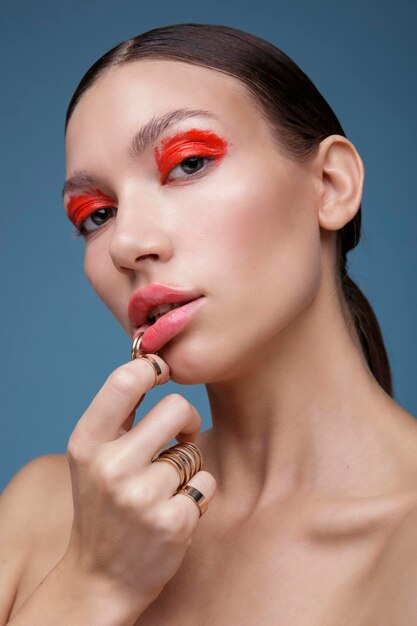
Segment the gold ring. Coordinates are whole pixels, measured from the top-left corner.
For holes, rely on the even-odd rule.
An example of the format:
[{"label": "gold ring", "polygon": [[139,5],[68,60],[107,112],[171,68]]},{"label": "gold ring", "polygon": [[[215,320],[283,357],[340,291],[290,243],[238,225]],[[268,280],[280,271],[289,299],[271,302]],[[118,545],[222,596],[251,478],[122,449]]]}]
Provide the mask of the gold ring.
[{"label": "gold ring", "polygon": [[158,458],[151,462],[162,461],[167,462],[174,466],[178,473],[180,482],[180,485],[185,484],[186,482],[185,470],[183,466],[176,458],[172,458],[165,456],[162,458]]},{"label": "gold ring", "polygon": [[152,389],[158,384],[162,375],[162,371],[158,363],[153,357],[148,354],[143,354],[136,357],[138,359],[143,359],[151,365],[155,378],[153,386],[150,388]]},{"label": "gold ring", "polygon": [[177,490],[183,487],[203,466],[203,459],[202,454],[198,447],[189,442],[180,442],[161,451],[156,458],[152,459],[152,462],[156,462],[165,461],[170,463],[175,466],[179,474],[180,482],[177,488]]},{"label": "gold ring", "polygon": [[[140,352],[142,351],[142,354],[146,354],[142,350],[141,345],[142,338],[144,334],[144,330],[135,337],[132,344],[131,353],[131,360],[133,360],[138,357],[141,356]],[[154,353],[157,355],[160,353],[156,352]]]},{"label": "gold ring", "polygon": [[186,485],[178,490],[176,495],[181,494],[186,496],[193,500],[197,505],[199,509],[200,517],[205,513],[208,507],[208,503],[203,493],[194,487],[190,485]]},{"label": "gold ring", "polygon": [[134,338],[131,350],[131,360],[133,360],[139,356],[141,348],[141,341],[144,334],[144,332],[141,332]]}]

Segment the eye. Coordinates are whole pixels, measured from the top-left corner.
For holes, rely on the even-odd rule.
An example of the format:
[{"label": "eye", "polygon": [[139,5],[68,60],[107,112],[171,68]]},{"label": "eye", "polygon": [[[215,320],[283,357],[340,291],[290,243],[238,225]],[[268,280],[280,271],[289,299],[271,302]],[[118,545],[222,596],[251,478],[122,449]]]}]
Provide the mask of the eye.
[{"label": "eye", "polygon": [[82,223],[78,229],[83,233],[89,233],[95,230],[107,222],[107,220],[114,216],[117,210],[115,207],[103,207],[91,213]]},{"label": "eye", "polygon": [[[181,178],[185,178],[189,177],[198,172],[206,165],[205,161],[206,162],[213,160],[212,158],[199,156],[190,156],[182,161],[175,167],[171,171],[169,175],[169,179],[174,180]],[[181,170],[187,175],[181,177]],[[174,173],[177,171],[177,174]]]}]

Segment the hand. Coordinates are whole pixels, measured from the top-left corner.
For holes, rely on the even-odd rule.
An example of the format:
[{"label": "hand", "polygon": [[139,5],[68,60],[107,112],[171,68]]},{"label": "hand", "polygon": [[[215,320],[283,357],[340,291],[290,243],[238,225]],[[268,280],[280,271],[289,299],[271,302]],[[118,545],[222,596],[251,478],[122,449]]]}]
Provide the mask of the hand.
[{"label": "hand", "polygon": [[[173,495],[179,484],[179,477],[175,467],[166,462],[151,463],[151,459],[174,438],[183,441],[194,441],[201,427],[201,418],[194,406],[179,394],[166,395],[132,428],[136,410],[146,392],[150,390],[154,382],[153,370],[144,359],[135,359],[113,371],[77,424],[69,439],[67,453],[71,475],[74,505],[74,520],[68,548],[64,560],[83,574],[103,581],[120,596],[143,608],[144,598],[148,605],[155,599],[179,568],[199,519],[199,509],[191,499],[181,494]],[[210,502],[216,489],[216,481],[210,473],[200,470],[188,483],[200,490]],[[165,383],[169,378],[169,366],[157,355],[151,356],[158,361],[162,371],[160,382]]]}]

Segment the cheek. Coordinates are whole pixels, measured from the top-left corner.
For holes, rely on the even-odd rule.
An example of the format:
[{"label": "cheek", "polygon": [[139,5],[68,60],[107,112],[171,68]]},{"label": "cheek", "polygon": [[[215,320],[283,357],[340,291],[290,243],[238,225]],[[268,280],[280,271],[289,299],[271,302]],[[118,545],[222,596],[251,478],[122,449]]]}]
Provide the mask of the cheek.
[{"label": "cheek", "polygon": [[206,261],[222,268],[222,275],[246,280],[249,286],[262,284],[263,278],[275,281],[279,278],[300,281],[308,272],[309,267],[317,269],[320,258],[320,236],[314,200],[303,172],[295,167],[288,171],[276,169],[263,172],[255,168],[259,161],[248,166],[244,176],[234,172],[230,173],[224,185],[218,184],[214,194],[212,189],[200,197],[201,206],[205,208],[203,216],[199,213],[193,241],[198,240],[207,255]]},{"label": "cheek", "polygon": [[[98,241],[93,241],[85,245],[84,272],[88,281],[95,292],[96,292],[102,300],[106,293],[106,273],[104,265],[106,264],[105,258],[103,256],[103,251],[100,251],[100,245],[98,245]],[[97,262],[97,258],[100,258],[100,262]]]},{"label": "cheek", "polygon": [[317,271],[320,267],[320,244],[319,229],[312,209],[300,193],[292,193],[283,185],[278,185],[268,188],[258,197],[249,198],[256,209],[244,214],[236,230],[236,244],[244,253],[241,257],[241,267],[250,282],[257,285],[261,293],[271,295],[279,289],[281,299],[287,293],[308,291],[309,283],[314,288],[317,277]]},{"label": "cheek", "polygon": [[[208,255],[208,262],[213,264],[216,284],[212,285],[221,302],[221,319],[227,326],[230,345],[241,351],[247,341],[246,349],[253,350],[253,343],[265,342],[286,325],[311,302],[318,290],[321,273],[321,257],[320,236],[313,196],[303,173],[297,170],[264,174],[252,168],[246,176],[231,176],[228,183],[219,194],[218,203],[212,205],[212,225],[214,255]],[[212,316],[212,331],[218,323],[217,316]]]}]

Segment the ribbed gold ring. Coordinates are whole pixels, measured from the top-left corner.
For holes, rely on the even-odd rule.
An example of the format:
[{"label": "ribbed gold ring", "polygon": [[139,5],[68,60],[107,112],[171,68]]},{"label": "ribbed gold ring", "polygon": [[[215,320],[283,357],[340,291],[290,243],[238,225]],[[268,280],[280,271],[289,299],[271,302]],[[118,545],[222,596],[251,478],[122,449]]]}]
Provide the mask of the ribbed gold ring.
[{"label": "ribbed gold ring", "polygon": [[164,450],[158,454],[156,458],[152,459],[152,462],[166,461],[174,465],[178,471],[180,480],[177,490],[183,487],[203,466],[203,459],[202,454],[198,447],[191,443],[187,442],[180,442]]},{"label": "ribbed gold ring", "polygon": [[176,495],[181,494],[186,496],[193,500],[197,505],[199,509],[200,517],[205,513],[208,507],[208,503],[203,493],[194,487],[190,485],[186,485],[179,489]]},{"label": "ribbed gold ring", "polygon": [[178,473],[179,477],[180,485],[184,484],[188,481],[186,481],[185,470],[183,466],[176,458],[172,458],[165,456],[162,458],[157,457],[155,460],[151,461],[153,462],[162,461],[167,462],[174,466]]},{"label": "ribbed gold ring", "polygon": [[175,459],[183,467],[184,477],[180,484],[185,484],[191,477],[195,472],[195,464],[192,463],[188,456],[183,453],[183,451],[176,451],[174,452],[168,452],[164,454],[161,458],[161,460]]},{"label": "ribbed gold ring", "polygon": [[194,444],[190,442],[182,442],[183,449],[189,453],[194,461],[196,465],[196,471],[200,471],[203,465],[203,457],[201,452],[198,447]]}]

